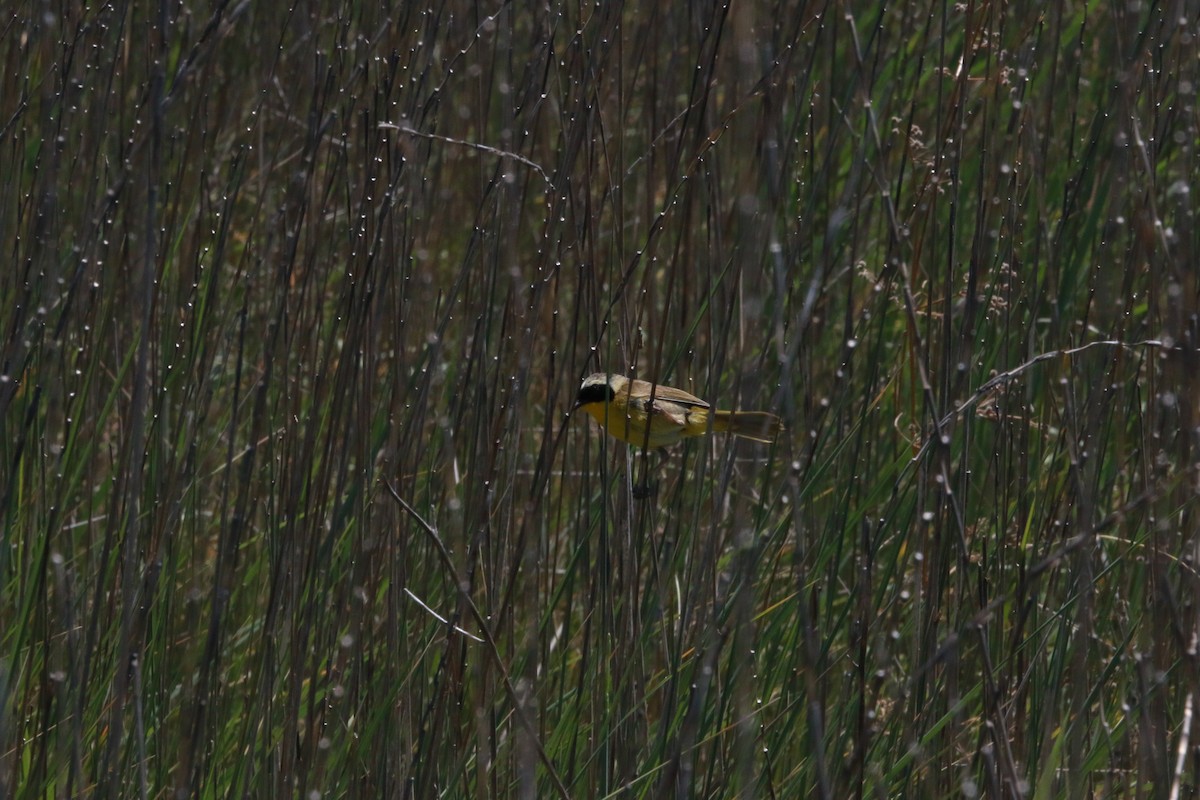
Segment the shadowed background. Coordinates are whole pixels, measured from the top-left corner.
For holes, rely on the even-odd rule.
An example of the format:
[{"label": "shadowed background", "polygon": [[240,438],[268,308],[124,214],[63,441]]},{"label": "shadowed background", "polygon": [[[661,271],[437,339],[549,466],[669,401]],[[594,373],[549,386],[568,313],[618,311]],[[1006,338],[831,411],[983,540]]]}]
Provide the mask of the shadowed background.
[{"label": "shadowed background", "polygon": [[[1197,386],[1197,7],[1193,4],[979,2],[850,3],[348,4],[12,4],[0,21],[0,429],[0,795],[16,797],[889,797],[1175,797],[1195,794]],[[570,410],[581,377],[602,369],[666,382],[728,408],[776,410],[789,429],[773,447],[715,436],[671,448],[652,499],[632,497],[647,462]]]}]

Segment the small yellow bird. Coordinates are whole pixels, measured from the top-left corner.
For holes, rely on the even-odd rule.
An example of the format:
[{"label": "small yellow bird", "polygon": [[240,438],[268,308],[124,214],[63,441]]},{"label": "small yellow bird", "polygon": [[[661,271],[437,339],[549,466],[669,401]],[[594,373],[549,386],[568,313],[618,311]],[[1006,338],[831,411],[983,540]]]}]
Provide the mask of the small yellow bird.
[{"label": "small yellow bird", "polygon": [[711,429],[767,443],[772,442],[783,429],[780,418],[769,412],[712,410],[708,403],[680,389],[614,374],[596,373],[584,379],[577,395],[575,409],[586,412],[614,437],[635,446],[656,449],[673,444],[684,438],[704,435]]}]

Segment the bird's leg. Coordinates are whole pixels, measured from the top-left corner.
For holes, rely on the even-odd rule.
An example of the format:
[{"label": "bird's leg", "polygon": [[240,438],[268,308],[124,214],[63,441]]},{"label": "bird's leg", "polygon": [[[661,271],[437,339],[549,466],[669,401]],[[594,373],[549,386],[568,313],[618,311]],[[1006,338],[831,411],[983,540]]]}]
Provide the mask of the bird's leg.
[{"label": "bird's leg", "polygon": [[642,449],[642,481],[633,487],[633,495],[635,499],[644,500],[656,495],[660,483],[656,477],[651,481],[651,476],[656,474],[666,460],[667,454],[666,448],[659,448],[655,450],[657,458],[652,469],[649,463],[649,451]]},{"label": "bird's leg", "polygon": [[641,481],[637,482],[633,487],[633,497],[638,500],[645,500],[655,495],[657,488],[657,483],[651,484],[649,467],[648,450],[644,448],[641,451]]}]

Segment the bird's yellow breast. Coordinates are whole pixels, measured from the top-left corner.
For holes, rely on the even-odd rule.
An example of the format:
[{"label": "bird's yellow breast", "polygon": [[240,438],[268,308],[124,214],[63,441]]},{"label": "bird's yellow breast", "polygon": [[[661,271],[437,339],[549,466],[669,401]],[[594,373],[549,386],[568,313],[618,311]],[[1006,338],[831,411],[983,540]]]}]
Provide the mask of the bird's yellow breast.
[{"label": "bird's yellow breast", "polygon": [[704,435],[707,431],[708,408],[692,407],[656,399],[650,412],[645,401],[622,402],[627,398],[619,396],[611,403],[591,403],[581,407],[611,435],[634,446],[654,449],[671,445],[686,437]]}]

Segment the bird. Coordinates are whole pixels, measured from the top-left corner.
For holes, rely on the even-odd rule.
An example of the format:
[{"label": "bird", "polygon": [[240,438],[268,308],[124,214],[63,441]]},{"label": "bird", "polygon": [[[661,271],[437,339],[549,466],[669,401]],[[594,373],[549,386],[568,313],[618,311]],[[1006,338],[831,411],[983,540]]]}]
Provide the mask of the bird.
[{"label": "bird", "polygon": [[629,444],[647,449],[665,448],[686,438],[705,435],[710,431],[723,432],[765,443],[772,443],[783,429],[781,419],[774,414],[762,411],[715,410],[705,401],[685,391],[670,386],[610,373],[594,373],[584,379],[578,392],[574,409],[584,411],[612,436]]}]

